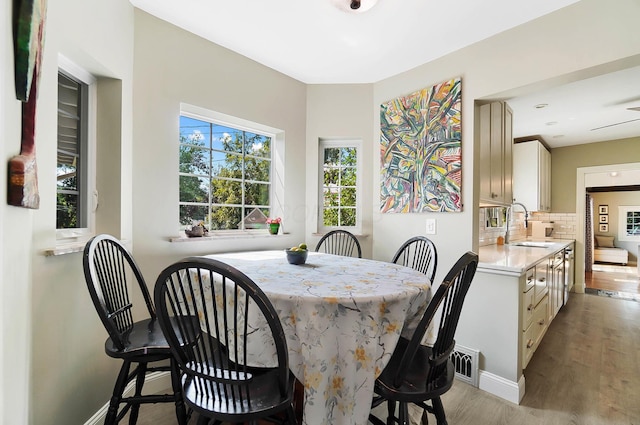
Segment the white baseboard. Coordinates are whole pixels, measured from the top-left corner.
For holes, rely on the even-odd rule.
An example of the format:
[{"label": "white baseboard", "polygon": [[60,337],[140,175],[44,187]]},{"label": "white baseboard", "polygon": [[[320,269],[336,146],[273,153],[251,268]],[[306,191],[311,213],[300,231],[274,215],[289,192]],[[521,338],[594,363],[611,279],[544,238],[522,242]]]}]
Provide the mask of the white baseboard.
[{"label": "white baseboard", "polygon": [[497,375],[484,371],[480,370],[479,375],[479,388],[494,395],[516,404],[519,404],[525,393],[525,378],[523,374],[518,382],[511,381]]},{"label": "white baseboard", "polygon": [[[163,393],[170,389],[171,389],[171,377],[170,373],[165,371],[166,372],[155,372],[149,373],[146,377],[144,387],[144,394],[154,394]],[[109,407],[109,402],[108,402],[96,412],[84,425],[99,425],[103,424]],[[126,387],[123,395],[128,396],[132,395],[135,390],[135,381],[131,381]]]}]

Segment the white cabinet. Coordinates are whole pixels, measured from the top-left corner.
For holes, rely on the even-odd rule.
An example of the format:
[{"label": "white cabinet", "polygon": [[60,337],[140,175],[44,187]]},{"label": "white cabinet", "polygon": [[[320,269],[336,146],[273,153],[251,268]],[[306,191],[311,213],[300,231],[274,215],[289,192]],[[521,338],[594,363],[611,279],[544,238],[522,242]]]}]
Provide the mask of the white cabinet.
[{"label": "white cabinet", "polygon": [[526,271],[522,292],[520,305],[521,309],[522,336],[520,349],[521,363],[523,370],[526,366],[537,348],[545,333],[549,323],[549,305],[550,301],[549,292],[549,261],[546,259]]},{"label": "white cabinet", "polygon": [[511,205],[513,193],[512,184],[513,163],[512,154],[513,138],[512,134],[513,114],[509,106],[504,102],[495,102],[480,106],[480,201],[482,205]]},{"label": "white cabinet", "polygon": [[563,304],[564,291],[565,287],[565,250],[563,249],[554,255],[551,260],[551,278],[549,308],[549,321],[553,320],[559,311]]},{"label": "white cabinet", "polygon": [[513,146],[513,195],[515,201],[523,203],[529,211],[551,211],[551,154],[538,140],[516,143]]}]

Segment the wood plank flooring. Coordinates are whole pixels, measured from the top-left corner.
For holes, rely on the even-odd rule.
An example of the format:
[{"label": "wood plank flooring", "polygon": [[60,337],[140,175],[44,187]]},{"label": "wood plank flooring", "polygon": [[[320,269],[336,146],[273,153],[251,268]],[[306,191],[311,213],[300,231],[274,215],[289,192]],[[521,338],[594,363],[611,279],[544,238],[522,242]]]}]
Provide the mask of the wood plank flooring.
[{"label": "wood plank flooring", "polygon": [[[626,300],[572,293],[567,305],[562,308],[550,327],[525,372],[526,382],[526,394],[519,406],[458,381],[442,398],[450,425],[640,425],[640,303]],[[172,405],[142,406],[138,425],[172,425],[176,423]],[[435,423],[435,418],[430,417],[430,423]],[[189,425],[196,423],[193,417]]]},{"label": "wood plank flooring", "polygon": [[586,288],[623,292],[629,294],[640,294],[640,278],[635,265],[631,266],[621,266],[606,264],[594,264],[592,272],[585,273],[585,282]]}]

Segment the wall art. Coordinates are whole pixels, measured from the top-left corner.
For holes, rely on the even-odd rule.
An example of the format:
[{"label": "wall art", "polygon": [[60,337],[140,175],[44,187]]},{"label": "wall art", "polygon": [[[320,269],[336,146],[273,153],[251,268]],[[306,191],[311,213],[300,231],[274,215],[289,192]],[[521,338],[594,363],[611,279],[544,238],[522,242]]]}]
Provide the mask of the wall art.
[{"label": "wall art", "polygon": [[380,203],[381,213],[461,212],[461,78],[455,78],[395,99],[382,104],[380,113],[381,131],[380,149],[381,161],[381,196]]}]

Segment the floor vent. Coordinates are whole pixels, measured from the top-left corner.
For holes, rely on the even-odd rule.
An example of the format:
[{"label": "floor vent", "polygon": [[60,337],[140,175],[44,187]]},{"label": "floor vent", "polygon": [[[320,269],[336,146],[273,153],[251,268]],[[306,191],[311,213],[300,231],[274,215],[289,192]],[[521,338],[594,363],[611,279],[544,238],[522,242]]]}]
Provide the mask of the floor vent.
[{"label": "floor vent", "polygon": [[456,378],[469,384],[477,388],[479,384],[478,382],[479,370],[479,351],[468,348],[462,346],[456,345],[453,353],[451,354],[451,358],[454,364]]}]

